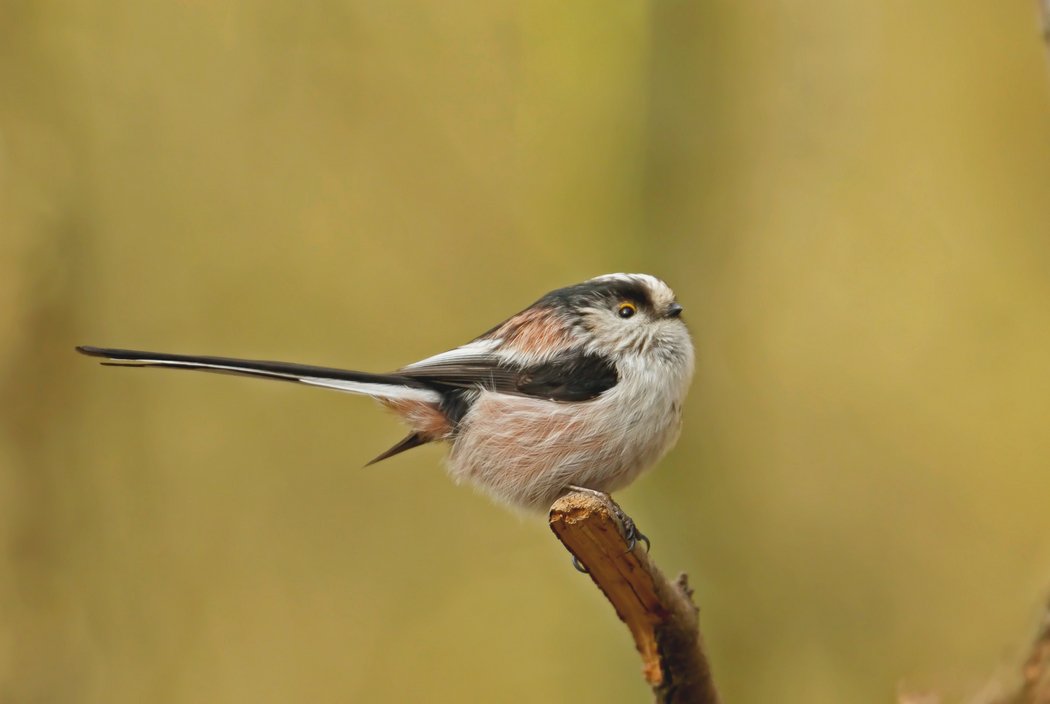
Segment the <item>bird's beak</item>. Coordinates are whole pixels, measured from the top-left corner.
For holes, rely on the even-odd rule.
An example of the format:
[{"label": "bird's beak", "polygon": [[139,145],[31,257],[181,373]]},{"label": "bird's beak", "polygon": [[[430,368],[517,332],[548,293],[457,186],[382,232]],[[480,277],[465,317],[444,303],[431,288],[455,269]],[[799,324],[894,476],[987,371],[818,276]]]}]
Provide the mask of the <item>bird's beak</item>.
[{"label": "bird's beak", "polygon": [[665,316],[669,318],[678,318],[682,314],[683,308],[679,303],[675,302],[669,305],[666,311]]}]

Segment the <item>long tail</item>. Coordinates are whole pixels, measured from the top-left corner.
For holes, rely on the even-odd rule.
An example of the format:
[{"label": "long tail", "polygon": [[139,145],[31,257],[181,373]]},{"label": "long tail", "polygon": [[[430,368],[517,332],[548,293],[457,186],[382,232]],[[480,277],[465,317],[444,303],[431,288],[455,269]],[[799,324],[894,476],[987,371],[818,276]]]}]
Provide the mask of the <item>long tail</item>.
[{"label": "long tail", "polygon": [[161,367],[223,373],[294,382],[392,400],[408,400],[439,403],[442,397],[434,388],[419,380],[396,374],[375,374],[350,370],[280,362],[249,360],[212,356],[187,355],[79,346],[76,351],[86,355],[105,359],[103,365],[142,367]]}]

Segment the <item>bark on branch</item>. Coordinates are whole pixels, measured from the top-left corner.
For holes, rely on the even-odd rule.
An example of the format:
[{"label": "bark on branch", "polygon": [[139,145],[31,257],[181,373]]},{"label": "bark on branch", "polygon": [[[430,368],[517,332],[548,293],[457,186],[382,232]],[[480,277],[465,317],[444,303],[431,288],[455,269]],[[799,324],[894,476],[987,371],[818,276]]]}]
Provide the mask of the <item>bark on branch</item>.
[{"label": "bark on branch", "polygon": [[1047,44],[1050,45],[1050,0],[1038,0],[1043,24],[1043,37]]},{"label": "bark on branch", "polygon": [[693,603],[685,574],[672,583],[655,565],[641,545],[629,552],[622,525],[617,516],[623,514],[611,500],[596,495],[573,491],[556,501],[550,510],[550,526],[557,537],[588,571],[591,578],[612,604],[618,615],[628,626],[643,661],[643,673],[654,692],[656,702],[663,704],[718,704],[718,699],[700,637],[697,607]]},{"label": "bark on branch", "polygon": [[1016,692],[1000,701],[999,704],[1050,704],[1050,604],[1048,604],[1043,617],[1043,622],[1021,669],[1021,684]]},{"label": "bark on branch", "polygon": [[[967,700],[977,704],[1050,704],[1050,602],[1044,611],[1042,622],[1034,639],[1019,669],[1019,673],[1013,673],[1005,678],[1001,674],[989,682],[982,692]],[[909,692],[905,691],[898,696],[898,704],[941,704],[942,699],[936,692]]]}]

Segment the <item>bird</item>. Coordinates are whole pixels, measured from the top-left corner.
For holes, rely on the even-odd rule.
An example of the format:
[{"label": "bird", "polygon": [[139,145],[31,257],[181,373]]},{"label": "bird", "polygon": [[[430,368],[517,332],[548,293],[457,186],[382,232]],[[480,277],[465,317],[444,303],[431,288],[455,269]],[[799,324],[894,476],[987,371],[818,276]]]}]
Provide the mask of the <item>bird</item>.
[{"label": "bird", "polygon": [[675,294],[664,281],[647,274],[606,274],[552,291],[468,343],[383,374],[291,363],[84,346],[75,348],[82,354],[102,358],[105,365],[186,369],[286,381],[372,397],[406,422],[410,433],[399,442],[370,461],[370,465],[427,443],[448,443],[447,468],[454,482],[469,484],[503,504],[527,512],[544,512],[571,488],[608,495],[627,486],[664,456],[680,435],[683,405],[694,371],[694,347]]}]

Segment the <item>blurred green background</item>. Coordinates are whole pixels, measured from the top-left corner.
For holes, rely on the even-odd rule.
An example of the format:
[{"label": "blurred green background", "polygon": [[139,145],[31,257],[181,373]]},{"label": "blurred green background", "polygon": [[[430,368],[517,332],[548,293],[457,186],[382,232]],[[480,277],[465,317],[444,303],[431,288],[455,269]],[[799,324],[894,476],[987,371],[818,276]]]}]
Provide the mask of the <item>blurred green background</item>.
[{"label": "blurred green background", "polygon": [[468,340],[550,289],[610,271],[647,271],[667,279],[684,303],[700,356],[681,443],[656,471],[618,497],[652,539],[658,563],[691,574],[717,679],[728,702],[889,702],[898,688],[932,688],[963,698],[1020,655],[1050,584],[1050,78],[1033,2],[524,2],[101,2],[3,0],[0,15],[0,702],[645,702],[649,697],[627,632],[589,581],[577,574],[541,519],[522,519],[447,481],[433,446],[363,471],[360,465],[401,437],[397,422],[360,397],[209,375],[106,370],[71,352],[77,343],[281,359],[383,371]]}]

